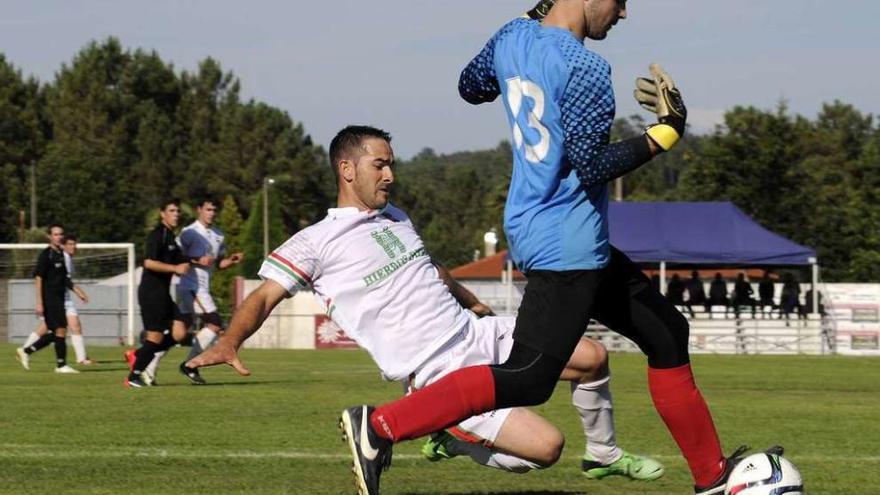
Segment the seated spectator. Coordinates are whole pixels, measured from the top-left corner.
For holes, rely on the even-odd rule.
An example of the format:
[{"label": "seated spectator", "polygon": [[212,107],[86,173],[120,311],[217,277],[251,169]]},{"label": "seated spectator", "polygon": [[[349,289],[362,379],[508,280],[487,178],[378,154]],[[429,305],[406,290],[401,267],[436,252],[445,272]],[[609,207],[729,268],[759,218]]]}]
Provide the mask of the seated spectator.
[{"label": "seated spectator", "polygon": [[811,287],[805,294],[805,304],[801,307],[803,311],[803,315],[805,318],[807,314],[817,313],[825,317],[825,310],[824,305],[822,301],[822,294],[819,290],[817,298],[818,306],[818,311],[814,310],[813,301],[813,290]]},{"label": "seated spectator", "polygon": [[700,305],[705,307],[705,311],[709,312],[710,309],[707,303],[706,296],[702,280],[699,278],[699,274],[697,270],[693,270],[691,273],[691,278],[688,280],[687,285],[688,299],[686,303],[688,310],[692,317],[696,317],[693,310],[693,305]]},{"label": "seated spectator", "polygon": [[754,298],[752,296],[754,291],[750,283],[745,280],[745,273],[739,273],[734,286],[734,296],[733,305],[736,319],[740,317],[740,309],[743,307],[751,307],[752,316],[754,319],[756,306]]},{"label": "seated spectator", "polygon": [[800,314],[800,286],[798,281],[792,273],[786,273],[784,277],[784,282],[781,295],[780,308],[780,318],[785,317],[787,321],[791,313]]},{"label": "seated spectator", "polygon": [[761,306],[762,316],[766,316],[765,310],[769,308],[770,312],[777,307],[775,303],[775,283],[770,279],[770,270],[765,270],[762,280],[760,281],[758,290],[759,294],[759,305]]},{"label": "seated spectator", "polygon": [[685,306],[684,299],[685,284],[680,278],[678,274],[674,274],[667,286],[667,291],[666,296],[673,305],[680,306]]},{"label": "seated spectator", "polygon": [[727,287],[726,283],[722,278],[720,272],[716,272],[713,280],[710,285],[709,297],[709,301],[707,305],[709,309],[711,318],[711,308],[715,306],[723,306],[725,309],[725,318],[727,317],[730,307],[730,303],[728,297]]}]

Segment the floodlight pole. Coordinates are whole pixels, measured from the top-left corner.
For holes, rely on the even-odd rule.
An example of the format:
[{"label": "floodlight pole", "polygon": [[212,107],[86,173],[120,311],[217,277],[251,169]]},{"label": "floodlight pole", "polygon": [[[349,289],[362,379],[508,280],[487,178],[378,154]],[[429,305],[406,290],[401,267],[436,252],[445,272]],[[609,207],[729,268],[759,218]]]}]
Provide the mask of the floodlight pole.
[{"label": "floodlight pole", "polygon": [[36,163],[32,160],[30,170],[30,225],[31,229],[37,228],[37,205],[36,182],[36,175],[35,171],[36,167]]},{"label": "floodlight pole", "polygon": [[269,251],[269,186],[275,182],[273,178],[266,177],[263,181],[263,249],[263,256],[264,258],[268,257]]},{"label": "floodlight pole", "polygon": [[812,270],[812,309],[811,314],[819,314],[818,299],[818,275],[819,269],[818,265],[817,258],[811,256],[807,261],[811,264]]},{"label": "floodlight pole", "polygon": [[661,260],[659,269],[660,285],[659,290],[662,295],[666,295],[666,262]]}]

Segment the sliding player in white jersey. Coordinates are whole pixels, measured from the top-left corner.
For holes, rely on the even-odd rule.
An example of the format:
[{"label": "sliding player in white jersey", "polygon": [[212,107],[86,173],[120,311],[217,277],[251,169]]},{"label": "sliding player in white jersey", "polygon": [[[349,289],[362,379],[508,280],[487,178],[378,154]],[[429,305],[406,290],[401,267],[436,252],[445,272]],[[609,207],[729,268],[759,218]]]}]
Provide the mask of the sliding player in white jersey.
[{"label": "sliding player in white jersey", "polygon": [[[330,144],[330,156],[339,189],[337,204],[322,221],[298,232],[266,259],[259,272],[264,281],[238,308],[225,335],[210,349],[186,364],[192,367],[228,363],[244,376],[250,373],[240,361],[236,352],[245,339],[252,335],[280,301],[301,290],[313,290],[332,319],[369,352],[386,379],[404,381],[410,390],[422,388],[456,369],[471,365],[503,362],[511,346],[514,318],[480,317],[468,308],[485,313],[486,307],[433,263],[407,215],[388,203],[394,158],[388,133],[371,127],[351,126],[340,131]],[[551,465],[558,460],[564,440],[560,431],[546,419],[524,407],[491,412],[462,421],[455,429],[478,441],[473,444],[437,438],[433,455],[467,454],[483,465],[519,472]],[[606,468],[616,463],[619,469],[606,474],[621,474],[640,479],[655,479],[664,472],[657,461],[624,453],[615,443],[611,400],[608,388],[607,354],[601,344],[582,338],[561,378],[572,381],[573,401],[580,414],[588,441],[588,452]],[[355,467],[362,493],[378,493],[378,471],[357,461]],[[367,441],[350,421],[344,425],[352,450]],[[371,461],[384,466],[385,455]]]}]

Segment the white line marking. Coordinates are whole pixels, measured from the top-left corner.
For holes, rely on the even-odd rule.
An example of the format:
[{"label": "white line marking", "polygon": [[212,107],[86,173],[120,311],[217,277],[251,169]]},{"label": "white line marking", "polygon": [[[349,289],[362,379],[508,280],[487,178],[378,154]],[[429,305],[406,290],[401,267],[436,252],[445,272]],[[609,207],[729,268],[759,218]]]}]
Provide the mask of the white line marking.
[{"label": "white line marking", "polygon": [[[308,451],[229,451],[213,452],[161,449],[147,449],[102,447],[95,450],[76,449],[76,457],[110,458],[132,456],[150,458],[254,459],[291,459],[314,460],[347,460],[351,458],[351,454]],[[45,445],[21,444],[0,444],[0,458],[36,457],[61,458],[69,458],[70,454],[61,448],[55,449]],[[794,461],[811,462],[853,462],[880,463],[880,456],[859,456],[798,455],[793,457]],[[394,459],[416,460],[423,459],[423,455],[403,454],[395,454]],[[676,455],[652,455],[653,458],[660,460],[677,460],[682,458]],[[563,456],[567,459],[580,459],[577,455]]]}]

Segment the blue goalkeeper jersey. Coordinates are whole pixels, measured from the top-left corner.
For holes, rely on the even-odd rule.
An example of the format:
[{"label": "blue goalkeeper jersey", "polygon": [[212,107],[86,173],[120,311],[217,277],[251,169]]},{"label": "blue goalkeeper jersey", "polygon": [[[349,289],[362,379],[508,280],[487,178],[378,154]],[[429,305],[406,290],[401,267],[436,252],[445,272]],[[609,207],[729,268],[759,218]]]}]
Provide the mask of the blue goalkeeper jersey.
[{"label": "blue goalkeeper jersey", "polygon": [[521,270],[570,270],[603,268],[608,263],[610,254],[607,219],[608,197],[603,171],[615,159],[616,151],[607,149],[615,108],[609,65],[603,58],[585,48],[583,43],[568,30],[541,26],[539,22],[526,19],[515,19],[500,29],[461,73],[459,91],[464,99],[475,104],[491,101],[502,94],[512,132],[513,170],[504,216],[504,226],[513,259]]}]

